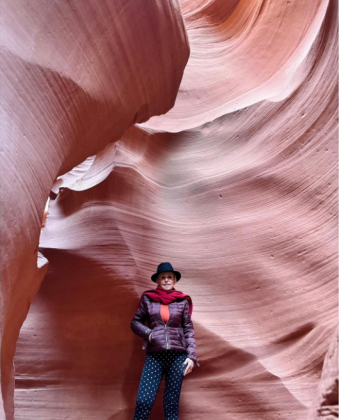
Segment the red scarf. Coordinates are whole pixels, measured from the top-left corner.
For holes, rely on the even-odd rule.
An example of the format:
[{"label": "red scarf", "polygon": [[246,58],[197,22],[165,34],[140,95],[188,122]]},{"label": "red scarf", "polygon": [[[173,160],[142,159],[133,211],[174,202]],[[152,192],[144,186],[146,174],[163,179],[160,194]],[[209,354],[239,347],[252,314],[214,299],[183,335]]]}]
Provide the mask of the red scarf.
[{"label": "red scarf", "polygon": [[160,302],[167,305],[168,304],[173,302],[179,300],[187,299],[189,303],[189,307],[190,313],[192,316],[193,308],[193,304],[190,296],[183,293],[174,289],[168,291],[164,289],[160,286],[159,286],[155,289],[148,290],[144,292],[143,293],[139,301],[137,310],[140,306],[142,297],[145,295],[149,296],[153,301]]}]

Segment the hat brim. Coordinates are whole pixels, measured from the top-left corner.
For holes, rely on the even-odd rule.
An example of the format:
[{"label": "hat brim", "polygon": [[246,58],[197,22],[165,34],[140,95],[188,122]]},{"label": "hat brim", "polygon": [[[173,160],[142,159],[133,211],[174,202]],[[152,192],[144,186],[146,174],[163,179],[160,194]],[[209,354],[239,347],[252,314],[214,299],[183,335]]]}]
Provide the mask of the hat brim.
[{"label": "hat brim", "polygon": [[[170,271],[168,272],[172,272],[174,273],[176,277],[176,281],[179,281],[181,277],[181,273],[177,271]],[[151,277],[152,281],[155,282],[156,282],[156,280],[159,274],[161,274],[161,272],[157,273],[154,273]],[[163,272],[165,272],[169,271],[167,270],[165,271]]]}]

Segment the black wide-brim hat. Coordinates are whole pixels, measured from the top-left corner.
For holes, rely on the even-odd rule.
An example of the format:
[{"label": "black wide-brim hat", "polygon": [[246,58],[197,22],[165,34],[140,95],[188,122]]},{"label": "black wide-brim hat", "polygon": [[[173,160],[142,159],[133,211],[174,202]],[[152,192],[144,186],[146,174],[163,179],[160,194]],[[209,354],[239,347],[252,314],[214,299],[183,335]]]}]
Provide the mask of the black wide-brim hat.
[{"label": "black wide-brim hat", "polygon": [[160,264],[159,264],[157,268],[157,272],[152,275],[151,278],[153,282],[156,282],[158,275],[164,272],[172,272],[175,274],[177,282],[178,281],[179,281],[181,277],[181,273],[179,271],[175,271],[172,266],[169,262],[164,262]]}]

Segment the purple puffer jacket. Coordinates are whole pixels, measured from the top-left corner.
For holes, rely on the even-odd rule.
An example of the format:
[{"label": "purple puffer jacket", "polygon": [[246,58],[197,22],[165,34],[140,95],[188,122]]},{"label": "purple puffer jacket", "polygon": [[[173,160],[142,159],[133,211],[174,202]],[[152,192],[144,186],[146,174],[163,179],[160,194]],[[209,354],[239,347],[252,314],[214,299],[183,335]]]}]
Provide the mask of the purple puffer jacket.
[{"label": "purple puffer jacket", "polygon": [[[160,313],[161,306],[160,302],[153,302],[147,295],[143,295],[140,306],[137,310],[130,325],[133,332],[140,337],[144,338],[143,349],[147,348],[147,353],[152,352],[171,349],[185,351],[187,352],[187,357],[193,360],[197,366],[201,366],[197,361],[196,343],[195,339],[193,323],[190,315],[188,299],[173,302],[168,305],[170,315],[167,324],[164,323]],[[151,342],[148,340],[150,333],[152,333]],[[148,324],[148,328],[144,324],[146,320]]]}]

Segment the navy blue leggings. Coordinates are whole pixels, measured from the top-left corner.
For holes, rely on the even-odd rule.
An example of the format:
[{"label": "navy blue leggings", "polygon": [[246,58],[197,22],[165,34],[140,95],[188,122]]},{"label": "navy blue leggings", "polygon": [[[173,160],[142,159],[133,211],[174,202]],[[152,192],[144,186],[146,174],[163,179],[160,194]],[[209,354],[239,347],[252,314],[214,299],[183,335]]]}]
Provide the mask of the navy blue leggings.
[{"label": "navy blue leggings", "polygon": [[183,364],[187,356],[186,352],[175,350],[162,350],[164,351],[151,352],[146,354],[146,358],[143,369],[139,386],[135,411],[134,420],[148,420],[152,408],[163,376],[165,373],[165,387],[163,403],[164,407],[165,420],[179,420],[179,402],[182,383],[184,376],[184,372],[187,366]]}]

